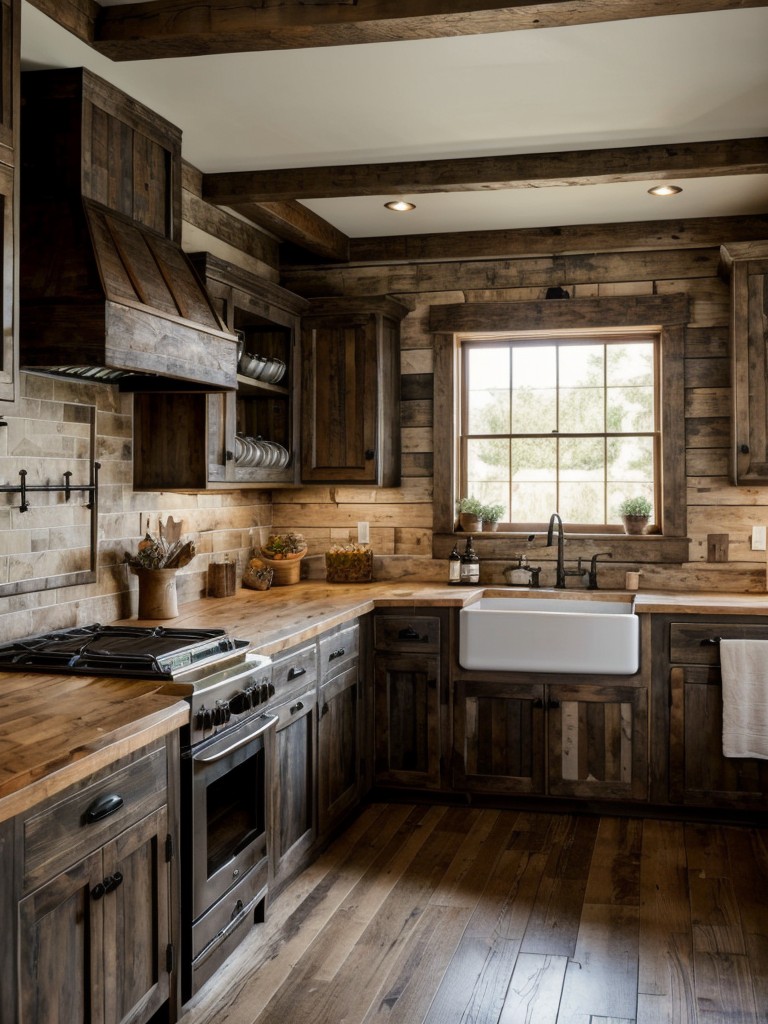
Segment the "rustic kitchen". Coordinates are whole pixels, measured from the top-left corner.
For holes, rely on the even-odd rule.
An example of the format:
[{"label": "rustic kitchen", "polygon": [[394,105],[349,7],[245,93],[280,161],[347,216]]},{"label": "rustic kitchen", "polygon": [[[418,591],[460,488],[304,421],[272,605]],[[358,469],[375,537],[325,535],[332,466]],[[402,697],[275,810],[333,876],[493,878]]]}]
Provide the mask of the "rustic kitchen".
[{"label": "rustic kitchen", "polygon": [[[376,2],[260,5],[106,1],[2,0],[0,472],[0,1024],[272,1022],[620,1021],[768,1021],[768,718],[763,647],[768,639],[768,104],[768,2],[657,3],[617,0],[590,18],[569,3],[533,4],[422,3],[418,14],[392,18]],[[740,53],[722,74],[744,117],[709,96],[711,124],[601,135],[592,127],[548,143],[463,148],[321,159],[308,152],[270,164],[254,138],[239,139],[250,165],[209,147],[209,164],[153,74],[177,63],[189,84],[205,82],[207,60],[263,60],[279,84],[282,55],[359,54],[373,66],[388,52],[439,60],[438,44],[475,39],[591,52],[590,31],[636,47],[663,24],[671,37]],[[655,212],[556,204],[636,186]],[[534,205],[553,199],[548,219],[503,221],[498,202],[529,194]],[[704,197],[678,215],[647,194],[655,187]],[[478,227],[452,218],[451,201],[467,202]],[[262,103],[304,103],[283,86]],[[327,152],[345,153],[343,116]],[[264,146],[285,144],[265,115]],[[495,203],[490,227],[472,197]],[[396,120],[380,130],[397,153]],[[427,228],[398,226],[422,210]]]}]

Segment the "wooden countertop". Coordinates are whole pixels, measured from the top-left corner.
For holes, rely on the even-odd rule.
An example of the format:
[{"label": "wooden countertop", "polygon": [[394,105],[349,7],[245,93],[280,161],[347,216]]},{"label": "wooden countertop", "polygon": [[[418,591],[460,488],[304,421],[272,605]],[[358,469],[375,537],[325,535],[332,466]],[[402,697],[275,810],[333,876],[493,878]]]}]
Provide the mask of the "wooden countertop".
[{"label": "wooden countertop", "polygon": [[[114,760],[186,724],[189,707],[168,684],[160,688],[154,681],[22,673],[0,673],[0,822],[89,775]],[[274,656],[329,629],[381,607],[401,607],[405,613],[419,606],[462,607],[490,591],[523,597],[536,595],[527,589],[498,587],[454,587],[407,581],[341,585],[310,581],[263,592],[242,589],[229,599],[206,598],[182,606],[180,616],[153,625],[218,627],[239,638],[249,640],[253,650]],[[635,609],[640,613],[731,615],[768,615],[768,594],[641,592],[635,595]],[[631,599],[626,591],[589,592],[575,588],[566,592],[570,599]],[[135,625],[142,620],[121,620]]]}]

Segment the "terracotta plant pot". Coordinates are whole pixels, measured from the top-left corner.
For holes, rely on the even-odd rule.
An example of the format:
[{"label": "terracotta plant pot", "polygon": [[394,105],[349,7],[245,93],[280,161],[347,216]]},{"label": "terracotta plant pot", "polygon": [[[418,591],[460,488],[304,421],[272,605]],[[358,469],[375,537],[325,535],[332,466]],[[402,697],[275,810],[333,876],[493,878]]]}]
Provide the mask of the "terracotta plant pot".
[{"label": "terracotta plant pot", "polygon": [[645,516],[622,516],[625,533],[629,535],[640,535],[644,533],[649,521],[649,517]]},{"label": "terracotta plant pot", "polygon": [[498,527],[498,522],[494,521],[488,521],[482,520],[482,532],[493,532],[497,531]]},{"label": "terracotta plant pot", "polygon": [[462,531],[469,533],[475,533],[481,531],[483,527],[483,523],[482,519],[475,515],[467,513],[459,513],[459,524]]}]

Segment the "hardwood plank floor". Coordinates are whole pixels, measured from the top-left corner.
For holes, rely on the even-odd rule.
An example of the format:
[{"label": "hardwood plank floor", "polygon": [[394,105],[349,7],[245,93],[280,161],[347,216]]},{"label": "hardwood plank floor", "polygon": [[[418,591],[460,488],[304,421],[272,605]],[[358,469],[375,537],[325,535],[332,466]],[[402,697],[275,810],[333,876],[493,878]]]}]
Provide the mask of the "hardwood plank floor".
[{"label": "hardwood plank floor", "polygon": [[376,804],[366,807],[346,832],[271,903],[265,924],[257,927],[207,986],[185,1007],[184,1024],[768,1024],[768,830],[759,828],[467,808]]}]

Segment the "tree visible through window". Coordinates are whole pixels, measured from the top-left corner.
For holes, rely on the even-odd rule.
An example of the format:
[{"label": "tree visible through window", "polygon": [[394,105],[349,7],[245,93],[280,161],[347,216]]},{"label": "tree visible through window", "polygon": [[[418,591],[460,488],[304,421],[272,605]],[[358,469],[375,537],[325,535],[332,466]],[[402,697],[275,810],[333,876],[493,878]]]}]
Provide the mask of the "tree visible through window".
[{"label": "tree visible through window", "polygon": [[649,335],[570,335],[566,337],[461,338],[461,494],[477,496],[484,504],[500,503],[505,507],[504,522],[519,524],[542,524],[556,509],[566,522],[593,526],[619,524],[618,504],[625,498],[643,494],[656,506],[658,476],[659,428],[657,375],[658,339]]}]

